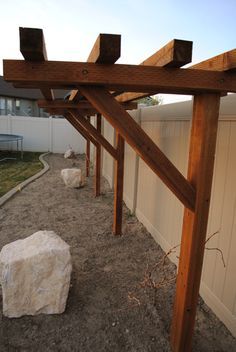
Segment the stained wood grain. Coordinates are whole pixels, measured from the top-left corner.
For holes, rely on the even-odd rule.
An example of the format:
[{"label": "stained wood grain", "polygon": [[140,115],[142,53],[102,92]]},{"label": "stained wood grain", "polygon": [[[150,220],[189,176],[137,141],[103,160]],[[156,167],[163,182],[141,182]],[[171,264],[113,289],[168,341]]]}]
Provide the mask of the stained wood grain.
[{"label": "stained wood grain", "polygon": [[[86,177],[89,177],[90,175],[90,141],[89,137],[86,141]],[[90,124],[90,116],[87,116],[87,120]]]},{"label": "stained wood grain", "polygon": [[83,138],[87,140],[88,139],[97,147],[99,145],[97,141],[91,136],[83,126],[82,127],[74,117],[67,113],[63,113],[65,114],[63,115],[73,126],[83,137]]},{"label": "stained wood grain", "polygon": [[[192,42],[178,39],[174,39],[162,48],[141,63],[140,65],[149,66],[167,67],[178,68],[183,66],[191,62],[192,58]],[[116,95],[119,102],[136,100],[137,99],[152,95],[152,92],[146,93],[126,93],[120,92],[121,95]]]},{"label": "stained wood grain", "polygon": [[[100,196],[101,190],[101,146],[99,143],[96,147],[96,155],[95,174],[95,197]],[[101,114],[97,114],[96,118],[97,126],[96,126],[98,134],[101,134]]]},{"label": "stained wood grain", "polygon": [[225,72],[186,69],[164,68],[148,66],[128,65],[104,65],[89,63],[65,62],[49,61],[32,63],[18,60],[3,60],[4,75],[4,79],[13,83],[30,84],[34,87],[43,86],[41,87],[66,88],[70,88],[74,86],[84,85],[103,86],[110,90],[117,90],[147,92],[154,91],[180,94],[184,93],[188,94],[210,92],[221,92],[223,91],[236,92],[236,75]]},{"label": "stained wood grain", "polygon": [[[42,29],[28,28],[19,27],[20,43],[20,50],[25,60],[30,61],[46,61],[47,59],[47,55],[45,42],[43,33]],[[54,95],[52,89],[48,88],[42,88],[41,91],[45,99],[52,100],[54,99]]]},{"label": "stained wood grain", "polygon": [[124,175],[124,147],[125,143],[123,138],[117,131],[116,134],[116,140],[117,158],[115,161],[114,185],[114,206],[113,227],[113,231],[114,235],[122,235],[122,213],[123,197]]},{"label": "stained wood grain", "polygon": [[117,153],[115,148],[100,134],[94,126],[93,127],[89,121],[88,121],[82,116],[73,110],[68,110],[68,114],[69,112],[87,131],[92,137],[106,149],[108,153],[110,153],[116,160],[117,156]]},{"label": "stained wood grain", "polygon": [[[93,114],[97,113],[97,110],[93,108],[92,104],[90,102],[83,100],[76,102],[70,101],[66,101],[62,99],[56,99],[52,101],[48,100],[38,100],[37,102],[39,107],[47,109],[47,108],[66,109],[79,109],[80,111],[89,109]],[[137,103],[132,102],[128,103],[122,103],[122,105],[126,110],[130,110],[137,109]]]},{"label": "stained wood grain", "polygon": [[123,108],[120,105],[111,95],[111,94],[102,88],[92,87],[86,88],[81,86],[80,89],[82,93],[100,112],[134,149],[148,165],[162,180],[166,184],[185,206],[193,210],[195,207],[195,192],[192,186],[177,169],[157,146],[151,139]]},{"label": "stained wood grain", "polygon": [[[88,57],[87,62],[105,64],[113,64],[119,59],[121,51],[121,37],[120,35],[110,34],[100,34],[97,39]],[[80,92],[77,90],[73,90],[71,93],[69,100],[78,101],[82,99]]]},{"label": "stained wood grain", "polygon": [[220,98],[219,94],[205,94],[194,97],[194,102],[192,128],[190,146],[188,173],[188,180],[196,190],[196,204],[194,212],[186,208],[184,214],[182,235],[180,256],[178,272],[174,312],[172,324],[171,337],[172,348],[174,352],[187,352],[191,351],[191,346],[200,284],[208,218],[214,163],[218,121]]}]

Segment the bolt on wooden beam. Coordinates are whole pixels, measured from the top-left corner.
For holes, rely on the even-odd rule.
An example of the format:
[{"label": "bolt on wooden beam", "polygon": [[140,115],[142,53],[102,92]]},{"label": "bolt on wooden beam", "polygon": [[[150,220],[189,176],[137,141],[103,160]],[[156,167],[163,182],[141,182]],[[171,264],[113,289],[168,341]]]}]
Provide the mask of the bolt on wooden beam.
[{"label": "bolt on wooden beam", "polygon": [[[105,64],[113,64],[119,59],[121,50],[121,35],[109,34],[100,34],[97,39],[88,57],[87,62]],[[78,101],[81,99],[81,95],[79,91],[74,89],[71,93],[69,100]]]},{"label": "bolt on wooden beam", "polygon": [[236,76],[232,73],[224,72],[187,69],[164,68],[160,67],[131,65],[104,65],[89,63],[49,61],[33,63],[19,60],[3,60],[4,80],[16,83],[29,84],[33,87],[46,87],[63,89],[75,86],[102,86],[109,90],[118,90],[142,92],[146,92],[155,91],[164,93],[187,94],[209,93],[229,91],[230,92],[236,92]]}]

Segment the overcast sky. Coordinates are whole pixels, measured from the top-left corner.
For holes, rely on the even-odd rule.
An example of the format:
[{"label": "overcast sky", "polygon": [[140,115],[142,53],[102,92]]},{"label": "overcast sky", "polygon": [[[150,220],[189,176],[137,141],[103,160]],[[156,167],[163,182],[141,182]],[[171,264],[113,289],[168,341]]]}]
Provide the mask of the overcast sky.
[{"label": "overcast sky", "polygon": [[[0,8],[0,59],[22,59],[19,49],[19,27],[43,28],[49,60],[72,61],[85,61],[99,33],[113,33],[122,35],[122,54],[118,63],[138,64],[174,38],[193,41],[193,64],[200,61],[235,48],[236,18],[236,0],[200,0],[196,1],[186,0],[155,0],[146,1],[130,0],[50,0],[2,0]],[[166,97],[163,101],[170,102],[173,98]],[[0,74],[2,74],[2,63],[0,63]]]}]

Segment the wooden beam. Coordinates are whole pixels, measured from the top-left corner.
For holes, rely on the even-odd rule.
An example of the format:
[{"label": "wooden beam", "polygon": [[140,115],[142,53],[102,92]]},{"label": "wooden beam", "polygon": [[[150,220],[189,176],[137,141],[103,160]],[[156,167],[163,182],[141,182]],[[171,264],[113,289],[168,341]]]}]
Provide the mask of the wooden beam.
[{"label": "wooden beam", "polygon": [[130,92],[126,92],[122,94],[117,96],[116,99],[119,103],[129,102],[133,102],[131,101],[141,99],[147,97],[155,94],[157,93],[149,94],[151,93],[136,93]]},{"label": "wooden beam", "polygon": [[184,217],[180,257],[177,280],[177,284],[171,335],[171,339],[172,347],[174,352],[187,352],[191,351],[191,345],[198,299],[202,267],[205,245],[208,217],[210,202],[216,143],[220,98],[219,94],[205,94],[194,97],[192,128],[190,146],[189,164],[188,171],[188,180],[196,190],[196,202],[195,213],[185,208]]},{"label": "wooden beam", "polygon": [[[90,175],[90,141],[88,138],[86,141],[86,177],[89,177]],[[87,120],[90,124],[90,116],[89,117],[88,115]]]},{"label": "wooden beam", "polygon": [[[121,35],[107,34],[100,34],[97,39],[88,57],[87,62],[103,64],[113,64],[119,59],[121,50]],[[80,92],[77,90],[73,90],[71,93],[69,100],[78,101],[82,98],[81,97]]]},{"label": "wooden beam", "polygon": [[93,108],[95,110],[92,106],[88,101],[81,101],[77,103],[72,102],[61,99],[55,99],[54,101],[42,100],[38,100],[37,102],[39,107],[42,108],[50,108],[69,109],[89,109]]},{"label": "wooden beam", "polygon": [[44,37],[42,29],[30,28],[26,28],[21,27],[19,28],[20,42],[20,50],[25,60],[34,61],[46,61],[47,59],[47,55]]},{"label": "wooden beam", "polygon": [[192,94],[195,93],[230,91],[228,92],[236,92],[236,75],[222,72],[201,70],[162,68],[149,66],[121,65],[104,65],[89,63],[62,62],[50,61],[35,63],[17,60],[4,60],[4,79],[15,83],[18,82],[32,84],[32,87],[38,86],[49,87],[59,87],[63,88],[84,85],[102,86],[106,87],[110,90],[117,90],[147,92],[151,91]]},{"label": "wooden beam", "polygon": [[[28,28],[19,27],[20,41],[20,50],[25,60],[30,61],[46,61],[47,59],[47,55],[44,37],[42,29]],[[52,90],[49,88],[42,88],[41,91],[45,99],[52,100],[54,99],[54,95]]]},{"label": "wooden beam", "polygon": [[82,87],[81,85],[80,89],[82,93],[100,112],[122,136],[135,150],[148,165],[162,180],[166,184],[185,206],[193,210],[195,207],[195,191],[192,186],[156,145],[151,139],[133,119],[105,89],[96,87]]},{"label": "wooden beam", "polygon": [[68,110],[68,114],[69,113],[77,120],[79,124],[83,126],[87,131],[97,142],[101,144],[112,157],[116,159],[117,157],[117,152],[115,148],[99,133],[98,133],[97,129],[93,126],[82,116],[73,110]]},{"label": "wooden beam", "polygon": [[[94,111],[94,115],[97,111],[97,110],[93,108],[92,104],[90,102],[86,101],[72,102],[74,101],[66,101],[62,99],[56,99],[52,101],[48,100],[38,100],[37,102],[39,107],[42,108],[46,109],[50,108],[67,109],[78,109],[82,111],[84,109],[89,109],[90,111]],[[122,107],[123,106],[125,110],[130,110],[137,109],[137,103],[131,102],[129,103],[122,103]]]},{"label": "wooden beam", "polygon": [[113,64],[119,59],[121,51],[121,35],[111,34],[99,34],[98,38],[97,38],[93,47],[88,57],[87,62],[90,62],[104,64]]},{"label": "wooden beam", "polygon": [[114,235],[122,235],[122,215],[123,195],[124,173],[124,147],[125,143],[123,138],[117,131],[116,134],[116,147],[118,155],[117,160],[115,160],[115,169],[114,190],[114,208],[113,227],[113,231]]},{"label": "wooden beam", "polygon": [[[199,69],[213,71],[230,71],[232,72],[236,70],[236,49],[233,49],[233,50],[226,52],[199,63],[189,67],[192,69]],[[131,101],[145,97],[153,94],[141,93],[131,93],[127,92],[117,97],[118,102],[126,102]]]},{"label": "wooden beam", "polygon": [[[95,197],[99,196],[101,192],[101,146],[99,143],[96,147],[96,156],[95,175]],[[96,118],[97,126],[96,125],[98,133],[101,134],[101,114],[97,114]]]},{"label": "wooden beam", "polygon": [[67,113],[66,112],[63,116],[69,121],[78,132],[82,135],[85,140],[89,139],[96,147],[99,145],[97,141],[90,135],[89,134],[85,128],[79,124],[77,120],[73,118],[74,117]]},{"label": "wooden beam", "polygon": [[192,66],[191,65],[191,69],[201,69],[205,70],[224,71],[235,71],[236,69],[236,49],[233,49],[233,50],[226,52],[201,62]]},{"label": "wooden beam", "polygon": [[[178,68],[183,66],[191,62],[192,58],[192,41],[188,41],[176,39],[174,39],[151,56],[142,62],[140,65],[149,66],[167,67]],[[120,92],[120,95],[117,96],[117,101],[121,102],[126,101],[130,101],[134,100],[148,96],[153,94],[151,92],[147,93],[126,93]]]},{"label": "wooden beam", "polygon": [[191,62],[192,58],[192,45],[193,45],[192,41],[181,40],[177,39],[173,39],[173,40],[159,50],[154,54],[147,59],[143,61],[140,65],[150,66],[169,67],[174,67],[178,68]]},{"label": "wooden beam", "polygon": [[[46,108],[45,111],[53,115],[60,115],[64,116],[68,109],[56,108]],[[82,116],[91,116],[97,111],[94,109],[77,109],[76,111]]]}]

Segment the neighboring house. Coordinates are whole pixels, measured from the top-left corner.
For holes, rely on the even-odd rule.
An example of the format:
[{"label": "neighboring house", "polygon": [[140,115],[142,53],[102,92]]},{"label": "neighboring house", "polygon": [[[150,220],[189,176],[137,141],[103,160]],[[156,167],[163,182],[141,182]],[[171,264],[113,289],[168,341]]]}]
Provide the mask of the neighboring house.
[{"label": "neighboring house", "polygon": [[[6,82],[2,76],[0,76],[0,115],[9,115],[43,117],[48,117],[49,115],[42,109],[38,107],[37,102],[38,99],[44,99],[39,89],[26,89],[16,88],[10,83]],[[55,90],[55,98],[62,98],[66,95],[67,91]]]}]

